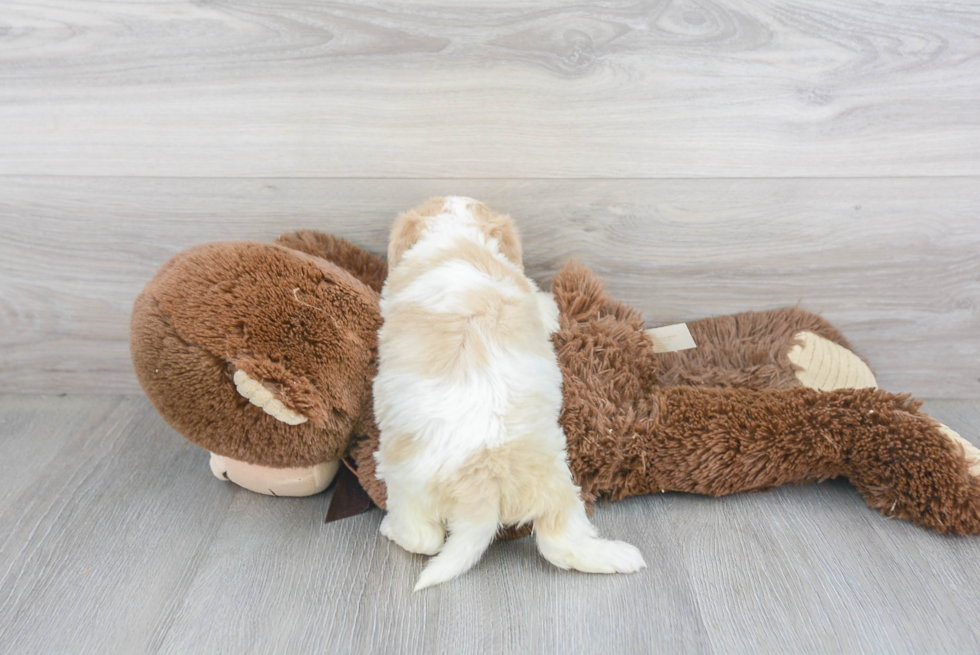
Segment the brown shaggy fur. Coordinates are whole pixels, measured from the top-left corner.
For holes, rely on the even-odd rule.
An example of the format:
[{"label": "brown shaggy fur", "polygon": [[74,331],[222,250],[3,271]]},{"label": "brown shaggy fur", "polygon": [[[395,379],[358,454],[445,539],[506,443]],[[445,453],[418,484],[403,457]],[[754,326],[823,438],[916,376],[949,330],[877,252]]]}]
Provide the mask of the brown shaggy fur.
[{"label": "brown shaggy fur", "polygon": [[365,251],[347,240],[311,230],[303,230],[293,233],[283,234],[277,238],[276,244],[314,256],[322,258],[340,267],[380,294],[388,273],[388,267],[385,261]]},{"label": "brown shaggy fur", "polygon": [[848,349],[853,350],[840,332],[825,320],[813,314],[794,308],[787,308],[766,312],[752,312],[697,321],[687,324],[698,348],[657,355],[661,384],[670,386],[683,385],[724,388],[738,387],[758,389],[790,389],[800,385],[794,373],[794,365],[788,360],[788,353],[795,344],[794,335],[801,331],[813,332]]},{"label": "brown shaggy fur", "polygon": [[[566,433],[572,469],[584,492],[617,498],[666,490],[719,495],[818,481],[839,476],[848,477],[872,508],[941,532],[976,533],[980,530],[980,481],[968,474],[963,450],[940,432],[937,422],[918,411],[919,404],[906,397],[871,389],[846,389],[826,393],[800,387],[787,389],[663,386],[658,369],[658,357],[644,337],[640,313],[607,297],[601,284],[584,266],[566,265],[552,286],[561,312],[561,331],[554,336],[564,376],[564,404],[561,421]],[[817,318],[796,310],[782,310],[774,327],[784,330],[784,349],[798,330],[820,327]],[[759,322],[759,314],[712,322],[711,329],[730,335]],[[723,356],[711,378],[735,380],[742,362]],[[780,352],[760,364],[784,362]],[[778,341],[772,334],[764,336],[762,343]],[[823,330],[824,336],[840,338],[835,331]]]},{"label": "brown shaggy fur", "polygon": [[[306,466],[341,457],[348,449],[351,431],[359,422],[370,385],[380,317],[377,292],[334,263],[273,244],[240,242],[207,244],[184,251],[168,261],[136,300],[131,322],[131,352],[139,381],[161,415],[188,439],[217,454],[271,467]],[[311,419],[306,423],[292,427],[273,418],[238,394],[231,379],[237,369],[262,382],[288,407]],[[327,250],[348,261],[352,245],[326,239]],[[360,268],[365,277],[384,268],[374,265]],[[353,263],[366,261],[358,248]]]},{"label": "brown shaggy fur", "polygon": [[[796,308],[712,319],[690,323],[697,350],[655,355],[638,311],[609,297],[601,281],[583,266],[569,263],[556,276],[552,284],[561,315],[554,341],[564,377],[561,423],[566,433],[571,468],[587,499],[600,495],[615,498],[669,490],[719,495],[846,476],[874,509],[944,533],[980,534],[980,481],[970,476],[962,447],[950,441],[911,398],[871,389],[820,392],[800,387],[786,356],[796,333],[807,329],[846,346],[842,335],[820,318]],[[167,421],[190,440],[218,454],[270,466],[302,466],[337,457],[349,449],[363,487],[382,506],[386,492],[375,476],[374,452],[378,444],[370,391],[375,368],[375,332],[379,322],[377,293],[386,270],[382,261],[341,240],[311,232],[279,238],[285,247],[254,243],[210,244],[181,253],[165,265],[138,299],[133,313],[131,351],[143,388]],[[276,421],[238,395],[230,378],[237,367],[265,383],[287,406],[312,418],[307,424],[292,427]]]}]

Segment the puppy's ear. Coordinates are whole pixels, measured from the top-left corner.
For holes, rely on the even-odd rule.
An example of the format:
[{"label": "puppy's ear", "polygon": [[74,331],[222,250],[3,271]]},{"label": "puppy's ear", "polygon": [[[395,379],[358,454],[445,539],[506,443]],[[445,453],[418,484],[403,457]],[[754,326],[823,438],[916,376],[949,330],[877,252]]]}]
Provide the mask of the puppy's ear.
[{"label": "puppy's ear", "polygon": [[480,224],[485,236],[488,240],[493,239],[497,240],[501,253],[509,260],[523,270],[522,253],[521,244],[516,226],[509,215],[497,213],[482,203],[474,203],[468,207],[474,217]]},{"label": "puppy's ear", "polygon": [[421,205],[398,216],[393,226],[390,236],[387,256],[389,269],[397,266],[406,251],[416,243],[425,227],[428,219],[439,214],[445,204],[445,199],[437,197],[429,200]]}]

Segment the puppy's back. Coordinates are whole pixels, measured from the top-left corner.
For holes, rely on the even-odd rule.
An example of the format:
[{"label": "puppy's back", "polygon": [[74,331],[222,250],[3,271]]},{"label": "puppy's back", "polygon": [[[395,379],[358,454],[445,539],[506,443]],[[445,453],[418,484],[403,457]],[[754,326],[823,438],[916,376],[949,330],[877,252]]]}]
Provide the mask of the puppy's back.
[{"label": "puppy's back", "polygon": [[[431,451],[424,464],[442,469],[481,447],[496,446],[513,437],[507,415],[523,396],[534,394],[539,404],[534,417],[556,420],[561,401],[559,373],[534,284],[525,277],[519,265],[504,256],[495,237],[488,238],[484,226],[460,203],[446,203],[453,211],[433,217],[421,227],[416,223],[416,242],[401,252],[398,265],[392,270],[382,294],[383,326],[379,335],[380,368],[376,383],[376,411],[382,431],[398,422],[402,431],[413,433],[422,446],[417,452]],[[445,461],[433,461],[439,454]]]}]

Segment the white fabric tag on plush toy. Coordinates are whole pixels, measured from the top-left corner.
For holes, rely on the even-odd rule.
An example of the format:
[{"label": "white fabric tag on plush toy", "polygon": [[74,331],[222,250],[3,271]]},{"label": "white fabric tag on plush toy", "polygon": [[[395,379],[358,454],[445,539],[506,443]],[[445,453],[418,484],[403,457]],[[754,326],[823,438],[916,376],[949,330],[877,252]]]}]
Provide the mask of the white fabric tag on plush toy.
[{"label": "white fabric tag on plush toy", "polygon": [[672,352],[696,348],[696,344],[686,323],[671,325],[646,330],[647,334],[653,343],[653,348],[655,353],[659,353]]}]

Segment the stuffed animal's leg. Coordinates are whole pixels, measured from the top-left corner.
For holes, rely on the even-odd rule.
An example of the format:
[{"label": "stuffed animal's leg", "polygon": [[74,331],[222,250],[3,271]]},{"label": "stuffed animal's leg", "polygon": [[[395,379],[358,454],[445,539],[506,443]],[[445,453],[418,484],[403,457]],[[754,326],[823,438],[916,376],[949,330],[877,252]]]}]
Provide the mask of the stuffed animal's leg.
[{"label": "stuffed animal's leg", "polygon": [[603,467],[580,477],[579,483],[589,492],[621,497],[664,490],[720,495],[847,476],[873,509],[945,533],[980,534],[980,451],[924,413],[909,398],[871,389],[852,389],[824,392],[806,389],[756,391],[747,389],[705,390],[688,387],[654,389],[650,400],[655,407],[648,419],[634,425],[635,433],[625,440],[611,434],[607,440],[596,434],[596,447],[617,455],[602,458],[587,445],[579,444],[573,469],[588,471],[588,462],[602,461]]},{"label": "stuffed animal's leg", "polygon": [[658,354],[660,380],[665,385],[692,385],[710,387],[733,387],[786,389],[801,386],[823,390],[875,387],[877,382],[868,366],[854,353],[839,331],[819,316],[794,308],[763,312],[755,312],[705,319],[687,324],[698,348],[676,352]]},{"label": "stuffed animal's leg", "polygon": [[887,515],[908,520],[942,533],[961,534],[980,534],[980,451],[954,431],[924,413],[913,411],[906,415],[897,412],[894,417],[885,417],[881,425],[885,427],[885,436],[864,432],[857,434],[843,472],[857,488],[870,506]]}]

